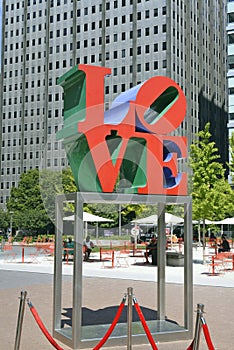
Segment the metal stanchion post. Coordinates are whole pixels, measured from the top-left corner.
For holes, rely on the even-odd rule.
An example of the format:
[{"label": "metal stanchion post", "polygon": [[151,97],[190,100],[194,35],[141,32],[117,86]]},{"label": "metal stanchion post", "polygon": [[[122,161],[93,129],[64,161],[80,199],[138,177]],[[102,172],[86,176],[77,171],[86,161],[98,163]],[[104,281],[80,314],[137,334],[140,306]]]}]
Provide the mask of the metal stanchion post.
[{"label": "metal stanchion post", "polygon": [[195,329],[194,339],[193,346],[193,350],[199,350],[200,341],[201,325],[201,319],[203,315],[204,309],[204,304],[197,304],[197,315]]},{"label": "metal stanchion post", "polygon": [[25,304],[27,293],[27,291],[21,291],[20,304],[19,306],[18,319],[16,332],[15,343],[14,350],[19,350],[20,348],[20,344],[22,329],[24,313],[25,308]]},{"label": "metal stanchion post", "polygon": [[132,312],[133,294],[133,289],[134,288],[130,287],[127,289],[128,301],[128,312],[127,316],[128,332],[127,346],[127,350],[132,350]]}]

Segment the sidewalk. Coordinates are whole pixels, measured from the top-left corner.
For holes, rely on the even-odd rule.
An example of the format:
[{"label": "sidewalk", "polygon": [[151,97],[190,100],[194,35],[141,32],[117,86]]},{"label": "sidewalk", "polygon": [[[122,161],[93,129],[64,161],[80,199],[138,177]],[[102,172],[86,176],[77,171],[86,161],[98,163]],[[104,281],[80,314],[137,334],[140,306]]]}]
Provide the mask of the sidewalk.
[{"label": "sidewalk", "polygon": [[[53,270],[53,260],[38,263],[0,262],[0,298],[1,302],[0,329],[1,349],[14,349],[14,344],[20,294],[21,290],[27,290],[28,297],[35,307],[50,333],[52,329]],[[131,265],[125,268],[104,269],[100,262],[85,262],[83,266],[84,276],[84,306],[96,310],[119,304],[128,287],[132,287],[140,307],[156,308],[155,292],[156,294],[155,282],[157,276],[155,267],[148,265]],[[234,337],[233,329],[234,299],[234,271],[226,273],[220,276],[209,276],[204,272],[208,272],[208,266],[194,262],[194,320],[196,316],[196,305],[202,302],[205,306],[205,318],[207,322],[215,349],[229,350],[233,347]],[[183,296],[182,284],[183,280],[182,267],[167,267],[166,271],[167,285],[166,283],[167,311],[168,319],[180,320],[182,312],[180,300]],[[21,344],[21,350],[48,350],[53,348],[41,332],[26,305]],[[63,294],[64,306],[69,307],[71,299],[71,284],[72,264],[63,263]],[[164,343],[157,344],[159,350],[186,350],[191,341],[182,342]],[[147,341],[146,345],[132,346],[137,350],[147,350],[152,348]],[[194,254],[194,260],[198,262],[202,256],[199,248]],[[202,333],[200,350],[208,349]],[[58,342],[65,350],[70,349]],[[123,350],[123,346],[118,349]]]}]

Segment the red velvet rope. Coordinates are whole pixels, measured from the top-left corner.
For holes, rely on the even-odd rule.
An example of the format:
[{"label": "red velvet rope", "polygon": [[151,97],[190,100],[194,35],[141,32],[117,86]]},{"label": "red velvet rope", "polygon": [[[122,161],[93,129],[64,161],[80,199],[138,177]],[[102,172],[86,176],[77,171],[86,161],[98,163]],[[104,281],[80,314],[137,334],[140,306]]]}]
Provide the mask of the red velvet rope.
[{"label": "red velvet rope", "polygon": [[206,342],[208,346],[208,349],[211,350],[215,350],[215,349],[211,340],[211,339],[208,327],[206,323],[202,324],[204,336],[205,336]]},{"label": "red velvet rope", "polygon": [[192,342],[186,350],[193,350],[194,339],[193,341],[192,339]]},{"label": "red velvet rope", "polygon": [[138,303],[134,301],[134,305],[136,310],[138,314],[142,324],[147,336],[150,343],[152,347],[152,349],[157,350],[158,350],[158,349],[151,334],[147,324],[146,322],[143,314]]},{"label": "red velvet rope", "polygon": [[29,307],[31,312],[39,327],[42,331],[50,343],[58,350],[63,350],[56,342],[49,333],[45,327],[38,314],[36,310],[33,305],[29,302],[28,303]]},{"label": "red velvet rope", "polygon": [[93,350],[97,350],[101,348],[105,343],[108,339],[117,323],[119,319],[125,305],[125,300],[124,298],[119,306],[118,310],[114,319],[111,325],[104,336],[101,340],[93,349]]}]

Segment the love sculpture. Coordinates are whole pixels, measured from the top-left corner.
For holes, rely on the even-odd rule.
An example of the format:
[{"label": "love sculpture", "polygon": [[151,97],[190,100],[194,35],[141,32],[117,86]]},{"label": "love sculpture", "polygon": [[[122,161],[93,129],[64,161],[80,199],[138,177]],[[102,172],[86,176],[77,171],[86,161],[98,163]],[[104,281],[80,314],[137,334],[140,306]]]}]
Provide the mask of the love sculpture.
[{"label": "love sculpture", "polygon": [[[69,71],[57,80],[64,90],[64,128],[56,133],[57,139],[63,142],[78,189],[76,193],[64,193],[56,196],[56,235],[54,291],[54,316],[53,333],[58,339],[76,350],[86,347],[93,348],[99,340],[101,343],[110,326],[104,319],[102,325],[92,324],[86,325],[82,323],[83,263],[82,259],[84,232],[83,210],[84,204],[102,203],[119,205],[138,204],[157,206],[158,221],[157,226],[158,241],[156,274],[151,281],[157,285],[152,311],[157,304],[156,319],[148,320],[152,336],[158,341],[182,340],[191,338],[192,334],[193,309],[192,300],[192,214],[191,197],[187,195],[187,174],[179,171],[179,160],[187,157],[187,146],[185,137],[174,136],[173,132],[179,127],[185,117],[186,109],[185,97],[179,86],[172,80],[166,77],[154,77],[120,94],[112,103],[109,109],[105,111],[105,83],[112,69],[80,64]],[[166,260],[165,210],[167,204],[179,206],[184,209],[184,255],[181,260],[184,264],[184,276],[183,301],[180,306],[184,316],[182,324],[168,321],[167,316],[168,298],[166,298]],[[63,222],[65,203],[74,203],[74,223],[71,229],[74,239],[73,273],[72,284],[73,295],[71,308],[72,312],[71,326],[63,327],[62,258],[62,244],[64,228]],[[118,325],[116,333],[111,334],[108,341],[110,346],[125,346],[130,343],[130,334],[134,335],[134,343],[145,344],[145,336],[139,326],[139,322],[130,320],[128,324],[124,322]],[[93,288],[98,296],[97,285]],[[126,332],[131,323],[131,332]],[[108,312],[106,307],[102,312]]]},{"label": "love sculpture", "polygon": [[187,158],[187,143],[185,137],[169,135],[181,125],[186,113],[186,101],[182,90],[174,81],[167,77],[154,77],[119,95],[113,102],[109,110],[104,111],[104,78],[112,73],[110,68],[79,64],[56,81],[64,88],[64,128],[57,133],[57,139],[62,139],[76,183],[80,191],[93,192],[104,192],[111,193],[115,191],[125,193],[174,195],[178,196],[187,195],[187,174],[178,171],[178,159]]}]

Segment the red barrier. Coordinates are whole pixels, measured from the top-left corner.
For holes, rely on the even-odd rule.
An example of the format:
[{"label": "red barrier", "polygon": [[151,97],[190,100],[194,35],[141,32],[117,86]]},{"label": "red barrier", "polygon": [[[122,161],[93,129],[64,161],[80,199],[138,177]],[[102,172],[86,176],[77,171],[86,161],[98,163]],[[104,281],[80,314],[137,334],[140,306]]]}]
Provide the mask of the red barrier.
[{"label": "red barrier", "polygon": [[37,323],[39,327],[42,331],[50,343],[58,350],[63,350],[56,342],[49,333],[45,327],[38,314],[36,310],[30,301],[29,303],[28,301],[28,305],[33,316]]},{"label": "red barrier", "polygon": [[215,350],[213,343],[212,343],[208,327],[206,323],[203,323],[202,325],[203,331],[206,341],[209,350]]},{"label": "red barrier", "polygon": [[186,350],[193,350],[194,339],[192,342]]},{"label": "red barrier", "polygon": [[159,350],[158,349],[151,334],[147,324],[145,320],[144,316],[140,308],[140,307],[135,298],[133,298],[134,304],[134,306],[138,314],[143,327],[145,331],[149,341],[152,347],[152,349],[157,350]]},{"label": "red barrier", "polygon": [[97,350],[101,348],[105,343],[108,339],[117,323],[120,317],[122,312],[125,305],[126,297],[124,297],[120,305],[119,306],[117,313],[111,325],[104,336],[101,340],[93,349],[93,350]]},{"label": "red barrier", "polygon": [[[114,329],[120,317],[124,307],[125,306],[126,296],[125,296],[120,304],[114,319],[112,323],[104,336],[101,340],[92,350],[99,350],[106,342],[110,336]],[[56,342],[49,333],[44,325],[32,303],[28,301],[28,304],[31,312],[39,327],[42,331],[50,343],[58,350],[64,350]],[[143,314],[139,305],[135,297],[133,297],[134,306],[137,312],[139,317],[148,339],[151,345],[153,350],[158,350],[152,335],[149,329]],[[200,321],[202,325],[203,331],[207,345],[209,350],[215,350],[214,346],[211,340],[209,330],[204,318],[201,315]],[[194,344],[194,339],[192,342],[186,350],[193,350]]]}]

